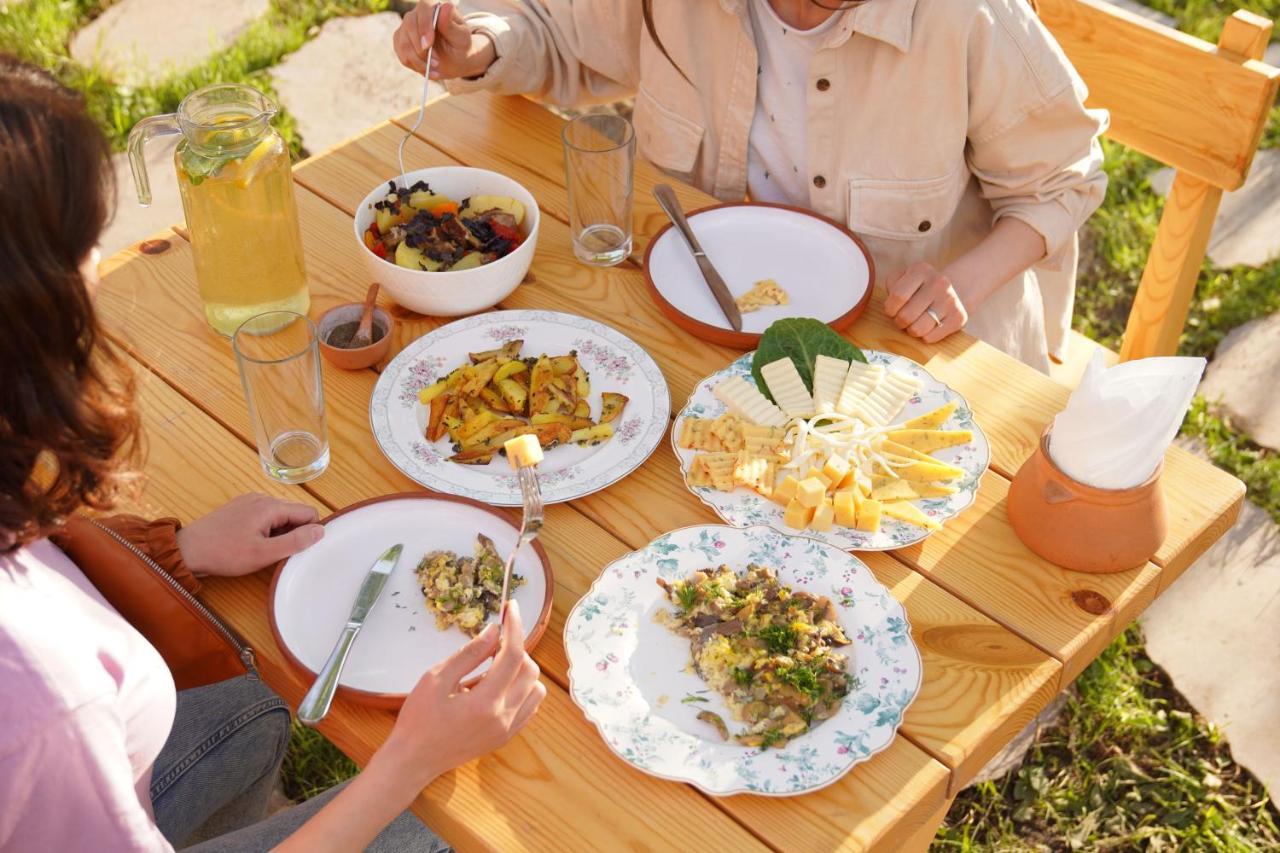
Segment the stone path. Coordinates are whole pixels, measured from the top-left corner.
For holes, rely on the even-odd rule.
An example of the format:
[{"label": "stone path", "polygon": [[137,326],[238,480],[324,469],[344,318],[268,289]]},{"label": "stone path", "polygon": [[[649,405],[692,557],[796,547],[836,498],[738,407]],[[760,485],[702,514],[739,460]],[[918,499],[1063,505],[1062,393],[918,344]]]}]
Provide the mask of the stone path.
[{"label": "stone path", "polygon": [[1235,761],[1251,770],[1275,795],[1280,793],[1280,649],[1280,531],[1265,512],[1246,501],[1239,523],[1154,603],[1142,618],[1148,655],[1169,673],[1178,689],[1199,712],[1222,728]]},{"label": "stone path", "polygon": [[70,47],[71,56],[81,64],[98,67],[117,83],[134,86],[155,81],[172,72],[193,67],[237,40],[251,24],[268,10],[271,0],[158,0],[120,0],[74,35]]},{"label": "stone path", "polygon": [[[1280,257],[1280,149],[1268,149],[1257,152],[1246,184],[1239,190],[1224,194],[1209,244],[1208,255],[1215,266],[1226,268],[1237,265],[1262,266]],[[1167,195],[1173,180],[1173,169],[1165,168],[1154,173],[1149,179],[1153,189],[1162,196]]]},{"label": "stone path", "polygon": [[[314,153],[330,147],[375,124],[416,107],[422,98],[422,77],[398,64],[392,49],[392,36],[401,19],[392,11],[372,15],[329,20],[316,37],[269,72],[281,102],[295,118],[307,151]],[[433,82],[432,95],[443,94],[443,88]]]},{"label": "stone path", "polygon": [[1280,451],[1280,313],[1250,321],[1231,331],[1220,343],[1199,390],[1208,401],[1217,402],[1230,418],[1232,426],[1248,435],[1260,445]]}]

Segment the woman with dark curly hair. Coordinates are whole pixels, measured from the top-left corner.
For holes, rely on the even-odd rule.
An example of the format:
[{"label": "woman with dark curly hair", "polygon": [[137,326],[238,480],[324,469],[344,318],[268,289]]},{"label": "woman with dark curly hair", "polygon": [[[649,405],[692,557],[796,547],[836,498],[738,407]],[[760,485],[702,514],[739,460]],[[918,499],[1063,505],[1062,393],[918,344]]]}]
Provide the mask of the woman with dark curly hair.
[{"label": "woman with dark curly hair", "polygon": [[[72,517],[81,510],[108,511],[124,497],[135,475],[139,422],[128,365],[101,332],[93,309],[98,237],[108,217],[112,195],[108,144],[79,99],[44,72],[0,54],[0,851],[163,851],[201,837],[200,849],[435,850],[443,843],[404,809],[435,777],[506,742],[531,718],[545,693],[535,664],[524,651],[519,613],[513,608],[501,635],[493,627],[425,676],[407,700],[392,734],[356,781],[263,821],[289,735],[289,711],[261,681],[248,654],[222,661],[216,644],[205,658],[191,653],[209,626],[198,621],[198,608],[166,607],[199,589],[198,575],[246,575],[315,543],[324,533],[312,508],[259,495],[245,496],[184,527],[174,519],[100,518],[94,523]],[[459,682],[490,656],[494,662],[477,686],[465,692]]]}]

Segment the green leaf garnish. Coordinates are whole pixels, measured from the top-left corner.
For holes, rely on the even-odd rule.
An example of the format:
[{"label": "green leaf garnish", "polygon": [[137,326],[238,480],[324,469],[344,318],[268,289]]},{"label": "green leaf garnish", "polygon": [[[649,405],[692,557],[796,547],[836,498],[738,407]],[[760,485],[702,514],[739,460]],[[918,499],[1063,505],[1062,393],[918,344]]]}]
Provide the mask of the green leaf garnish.
[{"label": "green leaf garnish", "polygon": [[795,630],[789,626],[783,625],[770,625],[759,630],[756,635],[765,642],[768,650],[775,654],[783,654],[794,649],[798,638]]},{"label": "green leaf garnish", "polygon": [[709,701],[707,698],[693,694],[688,694],[681,700],[682,704],[705,703]]},{"label": "green leaf garnish", "polygon": [[806,387],[812,392],[815,359],[820,354],[849,361],[867,362],[863,352],[821,321],[810,318],[785,318],[774,322],[761,336],[752,364],[752,372],[757,388],[770,399],[773,399],[760,372],[763,366],[788,357],[793,361]]}]

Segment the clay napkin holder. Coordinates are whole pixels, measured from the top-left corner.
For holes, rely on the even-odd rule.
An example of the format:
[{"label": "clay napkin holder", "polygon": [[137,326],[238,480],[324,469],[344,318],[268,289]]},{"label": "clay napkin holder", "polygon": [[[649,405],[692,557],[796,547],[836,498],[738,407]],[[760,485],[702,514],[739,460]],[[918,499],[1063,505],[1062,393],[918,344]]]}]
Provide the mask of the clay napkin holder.
[{"label": "clay napkin holder", "polygon": [[1126,489],[1102,489],[1082,484],[1066,475],[1051,459],[1048,452],[1050,430],[1046,428],[1036,451],[1021,467],[1012,482],[1008,497],[1008,517],[1017,536],[1036,554],[1057,565],[1071,570],[1094,573],[1111,573],[1136,568],[1151,558],[1162,544],[1167,531],[1167,514],[1160,482],[1163,460],[1145,483]]}]

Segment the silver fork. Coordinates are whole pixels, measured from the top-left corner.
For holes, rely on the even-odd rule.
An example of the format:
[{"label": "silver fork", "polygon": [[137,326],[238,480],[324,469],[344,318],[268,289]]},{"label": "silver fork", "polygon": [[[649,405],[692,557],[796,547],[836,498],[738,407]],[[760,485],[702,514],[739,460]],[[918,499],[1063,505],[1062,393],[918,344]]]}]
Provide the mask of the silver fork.
[{"label": "silver fork", "polygon": [[432,42],[429,48],[425,62],[423,93],[417,118],[413,126],[401,139],[398,149],[398,160],[401,171],[401,182],[407,184],[405,177],[407,173],[404,162],[403,156],[405,144],[417,131],[422,124],[429,92],[430,80],[430,68],[435,42],[437,36],[436,29],[441,9],[443,4],[437,4],[434,9],[431,22]]},{"label": "silver fork", "polygon": [[517,469],[517,476],[522,495],[523,515],[519,537],[505,564],[501,601],[503,605],[500,614],[500,627],[504,623],[507,610],[505,604],[507,600],[509,585],[515,560],[522,547],[531,542],[538,536],[544,521],[544,507],[535,468],[531,466],[522,466]]}]

